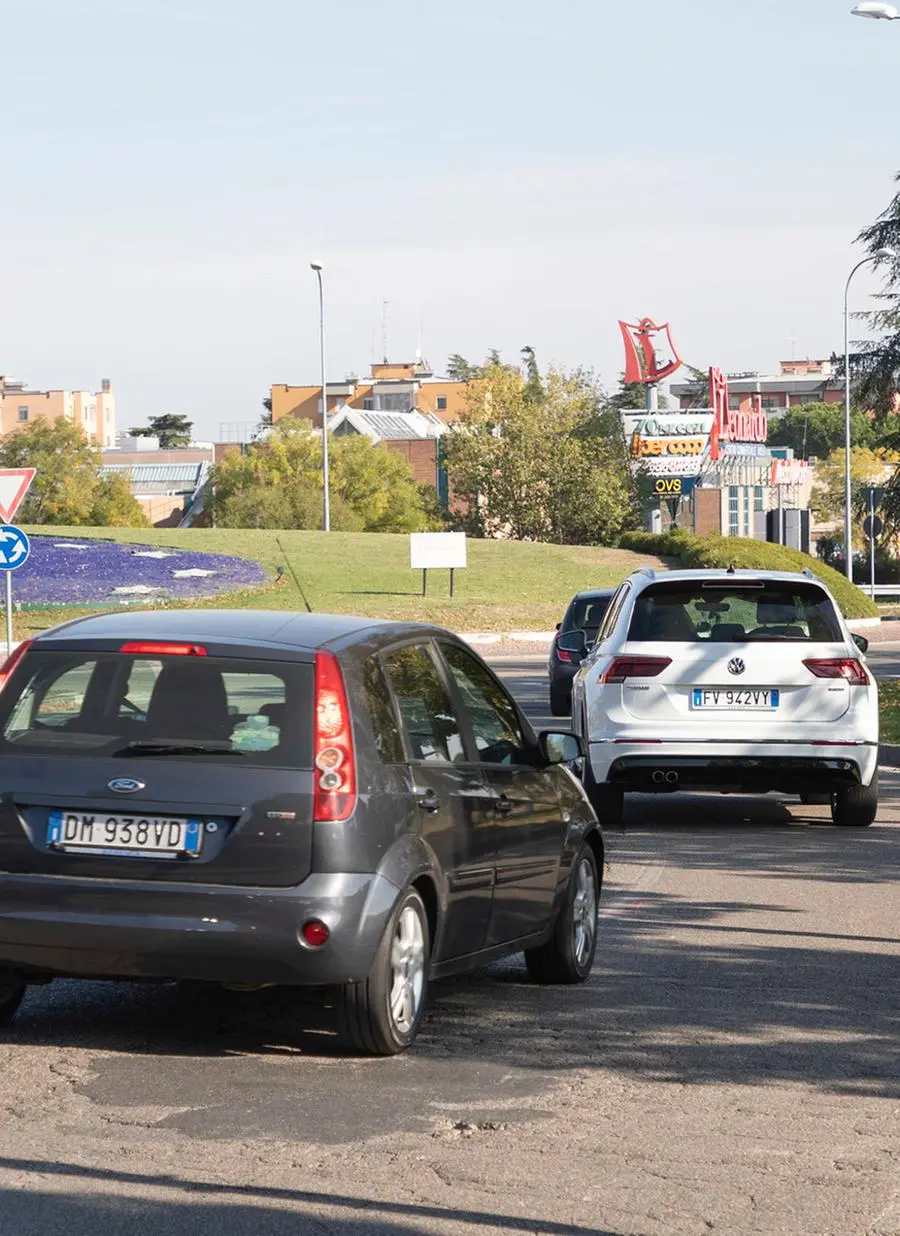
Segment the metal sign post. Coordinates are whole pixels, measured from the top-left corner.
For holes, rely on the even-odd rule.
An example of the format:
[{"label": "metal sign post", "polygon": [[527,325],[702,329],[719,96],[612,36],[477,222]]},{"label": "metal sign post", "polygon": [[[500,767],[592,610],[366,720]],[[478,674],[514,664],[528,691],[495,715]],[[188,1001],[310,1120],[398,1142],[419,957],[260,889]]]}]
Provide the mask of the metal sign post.
[{"label": "metal sign post", "polygon": [[6,646],[7,659],[11,655],[13,640],[12,602],[12,572],[24,565],[30,554],[30,544],[27,536],[21,529],[10,525],[2,525],[0,529],[0,568],[5,574]]}]

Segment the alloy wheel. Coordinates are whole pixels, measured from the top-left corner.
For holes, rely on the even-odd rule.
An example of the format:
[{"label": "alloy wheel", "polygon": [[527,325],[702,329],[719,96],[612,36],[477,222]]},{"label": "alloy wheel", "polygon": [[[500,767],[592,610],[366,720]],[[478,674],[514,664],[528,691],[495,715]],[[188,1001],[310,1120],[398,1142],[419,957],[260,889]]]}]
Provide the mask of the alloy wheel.
[{"label": "alloy wheel", "polygon": [[425,935],[421,918],[414,907],[408,905],[402,911],[397,921],[391,948],[391,985],[389,999],[390,1016],[396,1030],[401,1035],[409,1034],[415,1025],[422,999],[425,982]]}]

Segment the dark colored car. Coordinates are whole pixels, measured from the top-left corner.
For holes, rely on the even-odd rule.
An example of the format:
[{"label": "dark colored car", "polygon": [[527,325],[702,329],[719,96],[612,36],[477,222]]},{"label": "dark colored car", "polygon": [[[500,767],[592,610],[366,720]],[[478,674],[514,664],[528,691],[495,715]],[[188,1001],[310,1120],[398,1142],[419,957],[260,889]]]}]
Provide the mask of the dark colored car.
[{"label": "dark colored car", "polygon": [[356,618],[243,611],[179,611],[98,616],[62,625],[17,649],[0,682],[0,1022],[12,1019],[28,983],[66,977],[214,982],[227,986],[297,985],[324,988],[346,1041],[359,1051],[386,1055],[406,1049],[418,1031],[429,980],[524,950],[529,975],[539,983],[574,983],[588,977],[594,956],[604,844],[596,818],[566,763],[580,758],[580,741],[567,732],[535,735],[501,682],[467,646],[440,628]]},{"label": "dark colored car", "polygon": [[571,708],[572,681],[580,666],[584,655],[560,648],[558,644],[558,637],[575,630],[584,630],[588,649],[594,641],[615,589],[604,588],[584,591],[575,595],[569,604],[562,622],[557,627],[557,632],[550,649],[548,668],[550,688],[550,711],[553,716],[568,716]]}]

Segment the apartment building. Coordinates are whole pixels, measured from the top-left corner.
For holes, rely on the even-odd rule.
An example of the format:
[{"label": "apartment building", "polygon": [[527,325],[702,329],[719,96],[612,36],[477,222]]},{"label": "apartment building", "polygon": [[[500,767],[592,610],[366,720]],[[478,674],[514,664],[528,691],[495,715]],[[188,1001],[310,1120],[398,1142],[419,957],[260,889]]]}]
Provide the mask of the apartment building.
[{"label": "apartment building", "polygon": [[115,398],[110,380],[102,379],[100,392],[54,390],[48,391],[31,390],[21,381],[0,376],[0,435],[11,433],[39,420],[55,421],[61,418],[82,428],[90,441],[102,447],[113,447],[116,441],[116,419]]},{"label": "apartment building", "polygon": [[[841,380],[835,376],[833,363],[829,360],[806,360],[780,361],[778,375],[767,375],[753,370],[728,374],[729,406],[732,411],[749,412],[755,395],[760,394],[763,409],[771,419],[783,415],[788,409],[810,403],[840,403],[843,399],[843,388]],[[673,383],[670,387],[671,394],[679,400],[679,407],[684,410],[697,406],[698,397],[703,407],[708,406],[707,390],[690,383]]]},{"label": "apartment building", "polygon": [[[397,363],[372,363],[369,377],[363,379],[353,375],[341,381],[327,382],[327,401],[329,414],[345,407],[363,412],[411,413],[416,412],[437,417],[447,425],[458,418],[464,406],[466,382],[436,377],[421,361]],[[301,417],[321,426],[322,406],[322,390],[319,384],[296,386],[280,384],[271,386],[272,418],[274,424],[286,416]]]}]

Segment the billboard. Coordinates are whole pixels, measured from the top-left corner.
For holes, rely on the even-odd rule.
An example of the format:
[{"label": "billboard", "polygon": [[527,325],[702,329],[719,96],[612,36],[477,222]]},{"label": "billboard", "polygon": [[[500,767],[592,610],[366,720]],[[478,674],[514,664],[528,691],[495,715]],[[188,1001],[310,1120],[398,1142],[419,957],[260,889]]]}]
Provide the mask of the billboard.
[{"label": "billboard", "polygon": [[714,418],[710,412],[703,410],[671,413],[648,412],[625,414],[623,419],[633,465],[651,476],[697,476],[702,471]]},{"label": "billboard", "polygon": [[710,398],[714,418],[710,438],[710,457],[715,463],[725,456],[759,456],[768,454],[766,446],[768,428],[767,417],[762,408],[761,394],[755,394],[752,398],[752,408],[750,412],[729,408],[729,395],[727,378],[720,369],[711,368],[709,372]]}]

